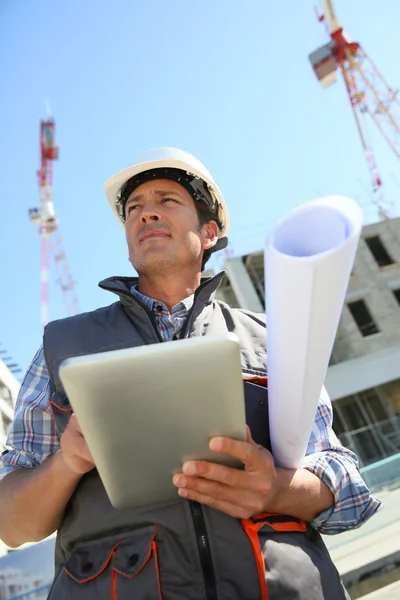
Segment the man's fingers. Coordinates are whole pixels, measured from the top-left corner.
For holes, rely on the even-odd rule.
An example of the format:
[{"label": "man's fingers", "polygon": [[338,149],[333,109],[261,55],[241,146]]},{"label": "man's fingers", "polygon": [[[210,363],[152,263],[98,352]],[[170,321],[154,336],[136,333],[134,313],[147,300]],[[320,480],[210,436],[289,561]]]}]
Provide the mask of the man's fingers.
[{"label": "man's fingers", "polygon": [[196,477],[189,477],[179,474],[174,477],[173,482],[178,488],[186,490],[186,497],[192,498],[192,495],[203,495],[213,499],[218,503],[225,502],[245,509],[252,514],[261,512],[263,506],[261,494],[251,489],[241,488],[235,488],[218,482]]},{"label": "man's fingers", "polygon": [[83,435],[82,432],[81,428],[76,415],[75,413],[72,413],[71,418],[70,416],[69,426],[75,431],[81,435]]},{"label": "man's fingers", "polygon": [[[72,413],[70,420],[71,428],[71,432],[74,437],[74,445],[78,451],[77,453],[83,458],[93,463],[93,458],[90,452],[78,421],[76,415]],[[78,437],[75,435],[78,434]]]},{"label": "man's fingers", "polygon": [[248,470],[254,470],[261,469],[265,460],[264,450],[253,443],[239,441],[229,438],[217,437],[210,440],[210,448],[217,453],[226,454],[239,460],[246,466]]},{"label": "man's fingers", "polygon": [[248,518],[253,514],[257,514],[257,510],[253,511],[246,507],[241,506],[236,503],[227,501],[227,500],[215,497],[201,492],[196,489],[179,488],[178,492],[180,496],[190,500],[196,501],[202,504],[204,504],[221,511],[235,518]]},{"label": "man's fingers", "polygon": [[272,472],[269,462],[268,457],[264,457],[264,468],[257,471],[245,470],[241,470],[214,463],[189,461],[184,464],[182,469],[183,473],[175,475],[173,479],[174,484],[179,487],[183,486],[192,487],[198,483],[202,486],[202,481],[209,482],[216,485],[214,488],[207,485],[200,488],[210,494],[213,489],[218,494],[221,490],[226,488],[233,492],[232,496],[225,496],[226,499],[234,501],[235,494],[240,493],[244,490],[250,494],[253,499],[256,496],[269,494],[270,490],[270,469]]},{"label": "man's fingers", "polygon": [[73,414],[66,429],[61,437],[61,445],[64,452],[71,457],[75,456],[80,459],[84,460],[84,461],[93,465],[94,461],[81,430],[75,414]]},{"label": "man's fingers", "polygon": [[239,488],[244,488],[248,487],[248,475],[244,471],[223,465],[204,461],[189,461],[184,464],[182,470],[185,475],[201,477],[232,487]]},{"label": "man's fingers", "polygon": [[93,458],[84,438],[83,437],[77,442],[76,453],[77,455],[83,459],[93,464],[94,462]]},{"label": "man's fingers", "polygon": [[250,429],[248,425],[246,425],[246,436],[247,442],[251,444],[256,445],[256,444],[253,439],[251,433]]},{"label": "man's fingers", "polygon": [[236,469],[223,465],[205,461],[187,461],[182,467],[183,472],[174,476],[173,481],[178,488],[178,492],[181,496],[215,508],[237,518],[248,518],[263,511],[267,499],[271,493],[275,470],[272,454],[262,446],[256,445],[248,430],[246,442],[220,437],[213,438],[210,442],[210,447],[214,452],[231,456],[242,462],[245,466],[244,470]]}]

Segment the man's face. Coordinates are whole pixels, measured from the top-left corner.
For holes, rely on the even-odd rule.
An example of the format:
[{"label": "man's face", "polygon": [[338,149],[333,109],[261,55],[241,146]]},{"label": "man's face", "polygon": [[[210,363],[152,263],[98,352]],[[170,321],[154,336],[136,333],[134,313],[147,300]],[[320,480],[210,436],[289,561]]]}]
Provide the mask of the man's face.
[{"label": "man's face", "polygon": [[217,226],[214,220],[201,227],[193,199],[186,189],[174,181],[159,179],[144,183],[136,188],[128,198],[125,208],[125,227],[130,261],[138,273],[166,273],[191,266],[200,272],[203,251],[213,246],[217,240]]}]

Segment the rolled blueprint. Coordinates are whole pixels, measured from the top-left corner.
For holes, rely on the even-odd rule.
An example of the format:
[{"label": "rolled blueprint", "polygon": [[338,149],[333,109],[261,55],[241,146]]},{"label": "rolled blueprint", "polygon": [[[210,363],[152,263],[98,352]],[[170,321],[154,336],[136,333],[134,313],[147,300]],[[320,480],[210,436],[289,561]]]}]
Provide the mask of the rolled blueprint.
[{"label": "rolled blueprint", "polygon": [[314,421],[330,358],[362,227],[362,211],[354,201],[342,196],[331,196],[308,202],[292,211],[277,223],[268,236],[264,257],[266,298],[269,414],[271,446],[276,465],[287,468],[298,468],[305,454]]}]

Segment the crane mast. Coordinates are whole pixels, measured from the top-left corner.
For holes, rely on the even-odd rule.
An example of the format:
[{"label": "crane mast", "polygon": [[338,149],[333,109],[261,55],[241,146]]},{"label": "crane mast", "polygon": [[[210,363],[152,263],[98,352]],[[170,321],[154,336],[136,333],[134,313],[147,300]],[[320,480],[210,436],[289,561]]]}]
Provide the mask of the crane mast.
[{"label": "crane mast", "polygon": [[378,171],[377,165],[368,134],[368,120],[373,122],[396,157],[400,160],[400,103],[396,93],[387,83],[375,65],[359,43],[351,41],[339,23],[334,5],[333,0],[323,0],[323,14],[318,16],[319,22],[324,22],[330,37],[330,41],[310,54],[309,58],[316,77],[324,87],[328,87],[336,81],[336,72],[341,71],[345,83],[346,89],[366,159],[373,191],[377,192],[382,186],[382,180]]},{"label": "crane mast", "polygon": [[41,238],[41,320],[43,329],[49,320],[49,290],[50,268],[50,256],[54,259],[58,282],[61,287],[68,315],[79,313],[79,308],[75,288],[75,283],[71,275],[65,251],[63,247],[59,226],[56,216],[52,199],[52,162],[58,159],[59,152],[55,144],[55,122],[51,118],[40,122],[40,150],[41,164],[37,172],[39,191],[40,208],[29,208],[29,217],[32,224],[38,225]]}]

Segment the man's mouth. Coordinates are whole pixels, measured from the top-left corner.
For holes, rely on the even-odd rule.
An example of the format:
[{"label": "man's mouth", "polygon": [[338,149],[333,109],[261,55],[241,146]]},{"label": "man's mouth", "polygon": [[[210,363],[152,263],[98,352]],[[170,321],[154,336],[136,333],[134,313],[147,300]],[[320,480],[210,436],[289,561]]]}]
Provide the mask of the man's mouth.
[{"label": "man's mouth", "polygon": [[145,232],[140,236],[139,241],[140,242],[146,241],[146,240],[154,238],[170,237],[168,233],[162,230],[150,230]]}]

